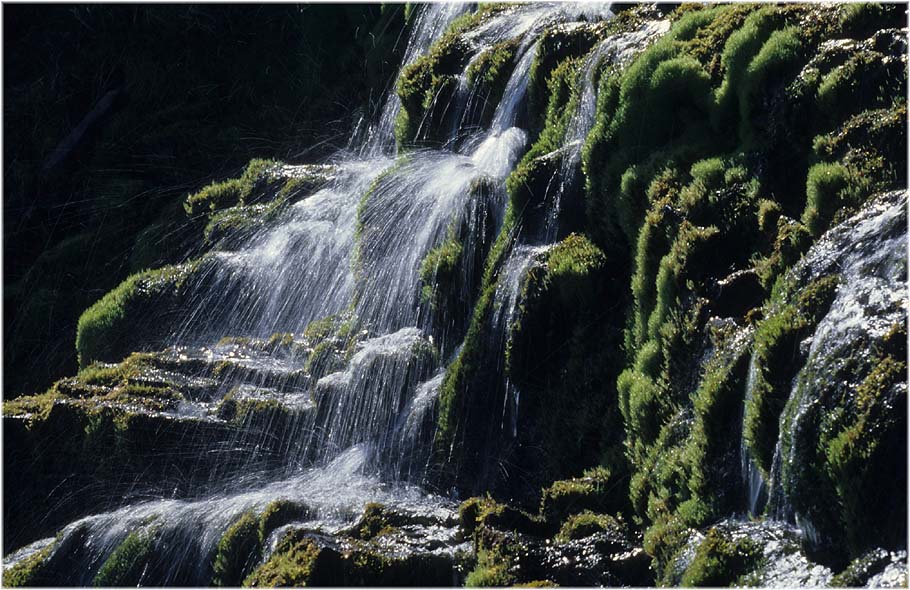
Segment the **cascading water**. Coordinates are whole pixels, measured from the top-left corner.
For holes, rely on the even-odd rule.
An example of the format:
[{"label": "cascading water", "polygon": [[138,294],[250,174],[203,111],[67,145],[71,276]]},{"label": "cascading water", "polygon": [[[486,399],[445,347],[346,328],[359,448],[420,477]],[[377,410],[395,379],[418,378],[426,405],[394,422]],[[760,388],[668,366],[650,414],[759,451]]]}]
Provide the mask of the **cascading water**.
[{"label": "cascading water", "polygon": [[[459,125],[445,143],[455,151],[415,150],[395,160],[392,128],[401,104],[393,92],[386,99],[379,121],[370,129],[360,148],[336,157],[333,177],[324,188],[298,202],[235,248],[215,250],[203,259],[184,319],[167,352],[173,362],[234,363],[238,373],[199,386],[208,392],[181,410],[187,416],[209,415],[219,400],[269,400],[291,409],[296,421],[277,436],[268,425],[241,435],[252,448],[269,437],[280,436],[281,464],[232,477],[225,492],[197,499],[157,499],[84,518],[66,527],[54,543],[54,555],[77,563],[68,582],[87,585],[113,551],[133,534],[150,540],[157,549],[141,580],[155,583],[195,585],[209,583],[210,566],[221,535],[244,511],[262,511],[270,501],[285,499],[307,504],[304,519],[329,532],[349,522],[370,501],[447,510],[449,503],[418,488],[427,459],[426,441],[445,366],[458,345],[434,333],[434,310],[421,296],[421,266],[425,257],[454,231],[467,231],[467,245],[499,232],[506,204],[505,180],[527,146],[527,132],[518,127],[539,35],[552,24],[609,17],[609,5],[555,3],[515,6],[494,17],[467,36],[475,54],[503,40],[519,38],[516,64],[488,129],[479,129],[464,95],[452,100]],[[332,317],[357,334],[342,366],[313,370],[315,349],[278,355],[265,349],[251,354],[248,345],[217,341],[226,334],[264,339],[275,333],[303,334],[313,321]],[[496,296],[498,334],[507,334],[519,297],[521,282],[531,263],[555,241],[555,234],[540,243],[514,243],[502,270]],[[417,18],[403,65],[414,62],[466,8],[466,4],[428,4]],[[586,63],[585,93],[571,128],[578,144],[593,122],[594,68],[608,53],[621,55],[619,47],[605,42]],[[44,539],[7,558],[6,568],[52,542]],[[513,391],[510,423],[502,427],[515,433],[519,392]],[[480,199],[472,188],[480,183],[489,189]],[[570,163],[577,168],[580,146],[576,146]],[[558,216],[558,198],[551,215]]]},{"label": "cascading water", "polygon": [[[908,308],[907,290],[906,194],[896,193],[869,204],[860,214],[830,231],[812,248],[794,270],[798,275],[809,278],[835,273],[839,279],[837,290],[830,307],[816,328],[810,343],[806,362],[795,378],[793,387],[780,421],[780,435],[774,454],[770,497],[772,513],[779,518],[793,518],[814,546],[821,542],[811,514],[803,513],[801,506],[793,506],[790,499],[812,484],[804,479],[800,466],[814,449],[811,432],[818,427],[815,422],[826,398],[851,385],[847,379],[830,382],[831,375],[847,375],[852,362],[850,352],[858,348],[868,350],[894,326],[905,322]],[[857,395],[852,388],[840,395]],[[862,362],[869,362],[868,354]]]},{"label": "cascading water", "polygon": [[[767,483],[751,455],[744,437],[740,443],[740,456],[743,481],[746,499],[745,511],[747,516],[754,517],[759,517],[767,499]],[[751,398],[756,376],[757,367],[754,357],[750,360],[745,389],[744,408]]]}]

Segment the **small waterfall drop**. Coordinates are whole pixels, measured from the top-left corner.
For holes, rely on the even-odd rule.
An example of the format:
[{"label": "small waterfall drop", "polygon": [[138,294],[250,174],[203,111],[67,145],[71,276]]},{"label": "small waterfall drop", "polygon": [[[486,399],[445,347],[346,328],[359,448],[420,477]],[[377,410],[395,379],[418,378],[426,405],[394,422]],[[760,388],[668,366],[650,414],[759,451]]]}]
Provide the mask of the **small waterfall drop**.
[{"label": "small waterfall drop", "polygon": [[[752,457],[744,437],[740,440],[740,455],[742,475],[745,493],[745,512],[747,517],[756,518],[760,516],[767,501],[767,483],[764,476]],[[745,418],[745,409],[751,399],[758,368],[754,357],[750,360],[745,389],[743,418]],[[745,432],[745,422],[742,430]]]}]

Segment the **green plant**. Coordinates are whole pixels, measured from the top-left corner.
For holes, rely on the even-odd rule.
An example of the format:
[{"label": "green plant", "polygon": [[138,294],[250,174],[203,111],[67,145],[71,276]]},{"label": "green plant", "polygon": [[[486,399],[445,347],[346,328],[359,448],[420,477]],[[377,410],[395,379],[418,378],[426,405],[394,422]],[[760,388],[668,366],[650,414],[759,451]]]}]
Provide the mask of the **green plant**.
[{"label": "green plant", "polygon": [[132,532],[124,539],[103,563],[93,581],[93,585],[102,587],[136,585],[141,585],[142,577],[153,554],[154,547],[153,536],[147,532]]},{"label": "green plant", "polygon": [[255,563],[259,560],[262,544],[259,533],[259,521],[252,513],[248,512],[240,516],[224,533],[218,544],[216,553],[213,563],[213,573],[212,584],[216,586],[238,586],[251,571]]}]

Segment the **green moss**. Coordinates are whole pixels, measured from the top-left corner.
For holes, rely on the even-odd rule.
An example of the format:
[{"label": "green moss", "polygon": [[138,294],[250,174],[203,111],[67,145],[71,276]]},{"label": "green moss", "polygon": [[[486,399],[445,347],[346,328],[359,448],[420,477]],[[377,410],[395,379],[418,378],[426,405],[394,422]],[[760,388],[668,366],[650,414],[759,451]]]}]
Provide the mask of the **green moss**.
[{"label": "green moss", "polygon": [[520,44],[520,39],[514,38],[499,43],[482,52],[477,58],[472,61],[465,73],[466,80],[468,84],[482,101],[479,108],[479,121],[483,124],[487,124],[491,119],[501,99],[515,62],[516,52]]},{"label": "green moss", "polygon": [[583,26],[573,28],[551,27],[542,34],[537,43],[537,50],[530,66],[528,88],[528,108],[530,115],[530,128],[534,133],[543,129],[554,96],[552,80],[562,77],[557,70],[569,61],[573,62],[573,69],[577,67],[577,59],[589,52],[594,45],[607,32],[603,26]]},{"label": "green moss", "polygon": [[234,522],[225,532],[219,542],[213,564],[213,573],[212,584],[216,586],[238,586],[250,572],[260,558],[262,544],[259,534],[259,521],[252,513],[247,512]]},{"label": "green moss", "polygon": [[514,575],[510,572],[511,562],[508,557],[494,549],[481,549],[477,555],[477,563],[475,567],[467,576],[465,580],[465,587],[500,587],[511,586],[515,580]]},{"label": "green moss", "polygon": [[759,564],[762,549],[754,542],[746,538],[734,540],[728,538],[716,528],[711,528],[697,548],[694,559],[684,572],[681,581],[681,586],[692,587],[715,587],[728,586],[741,576],[749,572]]},{"label": "green moss", "polygon": [[682,459],[688,472],[687,486],[691,497],[680,505],[678,513],[684,522],[691,526],[702,526],[711,520],[732,512],[738,508],[738,487],[730,484],[728,471],[729,457],[734,456],[738,450],[737,424],[741,414],[743,388],[745,384],[749,358],[745,347],[728,360],[722,357],[728,345],[722,340],[717,346],[718,353],[709,361],[704,375],[694,395],[695,422],[682,454]]},{"label": "green moss", "polygon": [[430,250],[422,261],[419,273],[423,284],[422,293],[424,300],[431,302],[434,308],[438,306],[437,291],[446,292],[455,286],[456,273],[462,257],[463,245],[457,239],[450,237],[438,246]]},{"label": "green moss", "polygon": [[852,400],[839,409],[839,413],[830,417],[830,427],[824,430],[819,445],[824,454],[823,459],[825,472],[833,484],[839,506],[838,514],[851,556],[856,556],[871,547],[881,545],[884,536],[896,536],[886,521],[901,517],[890,510],[882,510],[878,507],[887,505],[888,500],[880,495],[883,482],[894,477],[901,478],[900,465],[893,456],[903,443],[899,442],[905,430],[907,356],[906,349],[906,326],[898,323],[874,350],[875,361],[863,380],[856,389]]},{"label": "green moss", "polygon": [[48,566],[49,559],[55,550],[59,541],[54,541],[44,548],[34,553],[3,572],[3,585],[7,587],[27,587],[40,585],[42,577]]},{"label": "green moss", "polygon": [[498,503],[488,496],[484,497],[473,497],[463,502],[459,507],[459,523],[462,529],[468,534],[472,534],[478,527],[482,526],[486,523],[490,516],[500,514],[504,509],[504,505]]},{"label": "green moss", "polygon": [[819,278],[799,292],[796,304],[782,304],[789,289],[785,286],[779,287],[770,311],[759,325],[754,338],[754,374],[751,396],[746,405],[743,436],[757,464],[766,474],[770,473],[771,463],[779,432],[779,419],[790,393],[792,379],[797,369],[796,362],[799,343],[824,315],[834,298],[839,278],[833,275]]},{"label": "green moss", "polygon": [[767,257],[757,258],[754,262],[754,267],[762,284],[766,289],[770,289],[783,272],[798,260],[803,253],[807,251],[813,240],[811,232],[802,224],[784,216],[779,216],[777,222],[777,233],[773,245],[772,252]]},{"label": "green moss", "polygon": [[766,95],[768,86],[776,84],[781,85],[787,82],[798,72],[798,68],[804,59],[804,32],[797,27],[789,27],[772,33],[749,65],[741,84],[737,89],[739,96],[740,120],[740,139],[748,147],[761,140],[761,129],[757,128],[755,120],[765,108],[760,102],[761,97]]},{"label": "green moss", "polygon": [[280,541],[278,546],[267,561],[250,574],[243,582],[244,587],[298,587],[310,585],[311,579],[322,552],[319,546],[309,538],[300,538],[293,533],[289,533]]},{"label": "green moss", "polygon": [[896,103],[904,103],[903,99],[906,91],[906,68],[896,61],[876,51],[868,50],[858,50],[845,63],[833,69],[825,75],[817,89],[816,105],[828,122],[837,122],[868,109],[886,108]]},{"label": "green moss", "polygon": [[890,6],[886,4],[869,2],[846,3],[840,6],[840,13],[837,25],[838,32],[842,35],[857,39],[865,39],[881,28],[900,26],[904,22],[905,16],[898,6]]},{"label": "green moss", "polygon": [[198,192],[187,197],[184,206],[187,213],[191,215],[199,213],[205,210],[214,211],[244,204],[245,200],[252,194],[258,183],[268,175],[279,163],[273,160],[252,159],[240,177],[209,185]]},{"label": "green moss", "polygon": [[452,22],[447,31],[431,47],[426,53],[402,70],[398,80],[396,91],[402,103],[395,125],[396,140],[400,148],[423,138],[434,139],[445,108],[436,109],[437,104],[445,106],[457,85],[456,76],[460,75],[469,56],[470,46],[461,33],[480,23],[490,13],[502,9],[498,8],[466,14]]},{"label": "green moss", "polygon": [[104,562],[93,579],[93,585],[101,587],[132,586],[141,585],[148,563],[152,556],[154,548],[153,536],[147,532],[132,532],[117,547]]},{"label": "green moss", "polygon": [[[855,588],[866,586],[873,576],[883,571],[892,561],[891,555],[880,547],[867,552],[853,560],[844,570],[833,577],[830,583],[831,587]],[[906,582],[906,573],[903,578]]]},{"label": "green moss", "polygon": [[273,351],[281,348],[286,349],[290,348],[294,343],[294,338],[292,333],[273,333],[268,340],[266,346]]},{"label": "green moss", "polygon": [[459,435],[457,431],[466,402],[466,390],[482,350],[483,332],[487,317],[490,312],[496,287],[496,273],[502,262],[512,238],[512,233],[515,227],[515,218],[511,207],[508,206],[500,233],[492,247],[486,261],[481,285],[481,294],[474,308],[470,324],[461,351],[447,369],[440,389],[439,400],[438,426],[434,442],[437,452],[444,456],[449,454]]},{"label": "green moss", "polygon": [[622,534],[623,529],[621,523],[615,518],[609,515],[596,513],[586,510],[587,511],[572,515],[564,522],[555,538],[557,541],[566,542],[590,536],[597,533],[617,533]]},{"label": "green moss", "polygon": [[870,187],[867,179],[859,175],[857,171],[839,164],[820,163],[813,166],[809,171],[806,183],[806,207],[801,220],[814,235],[818,236],[828,228],[838,211],[846,207],[858,206],[869,193]]},{"label": "green moss", "polygon": [[278,528],[289,523],[306,517],[309,513],[308,509],[304,506],[298,503],[287,500],[275,500],[267,505],[267,506],[260,516],[258,530],[259,540],[264,546],[270,534]]},{"label": "green moss", "polygon": [[778,226],[778,221],[781,215],[781,208],[779,204],[771,200],[764,199],[759,202],[758,221],[759,229],[764,232],[776,230]]},{"label": "green moss", "polygon": [[238,396],[237,387],[227,393],[218,405],[217,414],[219,418],[229,421],[238,426],[248,426],[253,423],[269,423],[280,417],[288,417],[291,411],[277,399],[269,398],[258,398]]},{"label": "green moss", "polygon": [[44,393],[31,396],[23,396],[9,400],[3,400],[3,416],[30,416],[30,421],[42,420],[46,418],[54,404],[58,400],[62,397],[58,390],[54,387]]},{"label": "green moss", "polygon": [[132,275],[88,309],[80,316],[77,328],[76,347],[80,366],[86,367],[95,361],[120,361],[131,348],[128,341],[130,336],[135,334],[137,321],[146,313],[158,307],[165,306],[161,311],[166,311],[169,303],[173,303],[185,281],[195,268],[195,264],[176,265]]},{"label": "green moss", "polygon": [[541,513],[550,521],[563,521],[567,516],[587,510],[600,512],[615,511],[622,508],[624,491],[614,479],[609,468],[600,466],[585,471],[580,478],[557,481],[542,491],[541,504]]},{"label": "green moss", "polygon": [[376,537],[388,534],[395,530],[395,526],[387,509],[382,505],[378,503],[369,503],[365,506],[364,513],[360,520],[354,528],[354,536],[362,540],[370,540]]},{"label": "green moss", "polygon": [[729,122],[737,111],[742,111],[739,88],[743,87],[750,65],[773,31],[780,26],[779,12],[773,7],[765,7],[749,15],[738,29],[731,33],[724,46],[721,56],[721,65],[724,71],[724,77],[717,94],[718,112],[715,116],[715,121]]}]

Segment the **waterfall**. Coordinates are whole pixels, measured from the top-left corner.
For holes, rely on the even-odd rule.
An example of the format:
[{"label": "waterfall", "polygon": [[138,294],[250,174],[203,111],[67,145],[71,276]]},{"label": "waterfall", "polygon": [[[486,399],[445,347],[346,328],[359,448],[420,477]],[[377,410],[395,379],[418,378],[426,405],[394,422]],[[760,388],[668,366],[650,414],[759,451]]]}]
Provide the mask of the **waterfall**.
[{"label": "waterfall", "polygon": [[[401,70],[410,65],[428,50],[432,43],[444,33],[452,22],[470,8],[470,4],[466,2],[447,2],[426,5],[425,10],[420,11],[416,18],[413,32],[408,42],[404,55]],[[377,123],[371,127],[359,152],[363,158],[385,154],[394,154],[395,149],[394,132],[395,121],[401,107],[401,102],[393,86],[387,90],[384,104]]]},{"label": "waterfall", "polygon": [[[764,476],[752,457],[743,435],[740,442],[740,455],[742,475],[746,499],[745,508],[746,516],[756,518],[760,516],[767,499],[767,483]],[[752,397],[758,367],[753,353],[749,365],[745,389],[742,433],[745,434],[745,409]]]},{"label": "waterfall", "polygon": [[[869,350],[896,324],[905,323],[908,306],[907,290],[906,192],[892,193],[869,204],[857,215],[831,230],[818,241],[794,269],[793,273],[804,281],[836,272],[839,280],[833,302],[815,329],[810,342],[806,361],[794,380],[790,395],[780,419],[780,436],[776,445],[771,473],[769,511],[775,518],[794,520],[813,547],[823,542],[811,515],[804,505],[793,505],[793,497],[811,488],[800,467],[817,443],[812,436],[826,399],[841,395],[856,396],[855,387],[847,377],[851,368],[851,350]],[[870,355],[862,355],[860,364],[869,362]]]},{"label": "waterfall", "polygon": [[[231,249],[219,248],[204,256],[191,288],[190,304],[163,358],[176,367],[216,367],[219,380],[193,373],[181,377],[198,384],[199,397],[182,405],[178,416],[208,416],[227,401],[274,401],[294,418],[278,432],[271,423],[239,433],[235,446],[258,449],[277,437],[269,452],[278,457],[265,468],[252,460],[244,476],[235,476],[217,493],[190,499],[162,498],[139,502],[72,522],[55,541],[44,539],[7,558],[7,567],[54,542],[54,555],[71,554],[78,563],[67,583],[88,584],[111,553],[133,533],[150,537],[156,549],[143,583],[197,585],[209,583],[210,565],[222,534],[244,511],[260,511],[278,498],[305,504],[308,525],[330,532],[350,523],[367,502],[428,507],[451,506],[451,502],[422,490],[434,420],[434,409],[446,367],[460,346],[439,329],[439,313],[421,295],[421,269],[424,259],[455,231],[462,231],[466,249],[499,233],[506,207],[505,180],[528,147],[528,131],[522,128],[529,74],[542,32],[556,23],[609,18],[609,4],[557,3],[512,6],[467,34],[473,57],[499,41],[520,38],[516,63],[488,129],[480,129],[469,114],[471,101],[464,85],[449,105],[460,122],[440,150],[414,150],[396,158],[392,129],[401,104],[393,90],[386,95],[381,114],[358,147],[338,154],[332,162],[333,176],[324,187],[299,200]],[[495,322],[502,355],[527,271],[557,241],[555,233],[539,243],[515,242],[500,273],[495,298]],[[401,68],[414,63],[469,5],[460,3],[426,4],[416,18]],[[607,55],[620,56],[624,41],[601,44],[586,61],[584,96],[573,118],[571,168],[577,168],[582,137],[591,129],[596,93],[593,71]],[[328,319],[355,336],[336,345],[350,347],[325,361],[306,333],[312,323]],[[520,391],[508,381],[502,429],[516,435]],[[281,354],[263,343],[272,335],[287,333],[290,344]],[[550,216],[558,217],[559,199],[555,199]],[[219,482],[218,466],[210,479]],[[474,253],[464,252],[467,265]]]}]

